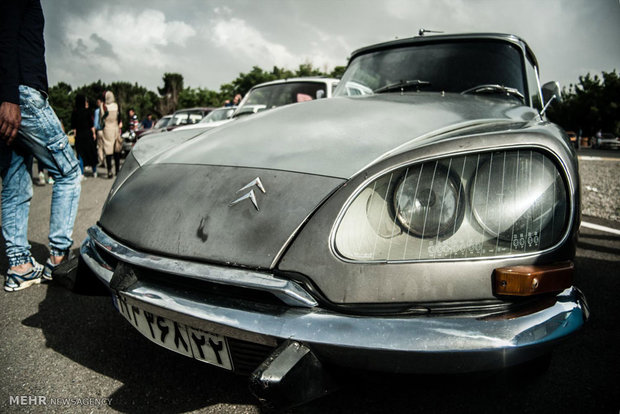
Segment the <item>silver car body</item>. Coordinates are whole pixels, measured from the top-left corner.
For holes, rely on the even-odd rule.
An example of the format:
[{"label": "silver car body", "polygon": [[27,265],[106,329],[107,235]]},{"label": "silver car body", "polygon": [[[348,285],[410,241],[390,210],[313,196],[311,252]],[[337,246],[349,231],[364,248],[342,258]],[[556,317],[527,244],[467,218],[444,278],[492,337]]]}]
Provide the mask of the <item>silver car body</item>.
[{"label": "silver car body", "polygon": [[[420,91],[321,99],[267,111],[200,134],[176,134],[176,141],[138,142],[112,188],[101,217],[81,247],[81,257],[112,292],[118,308],[150,312],[179,323],[228,338],[233,370],[250,372],[280,344],[291,340],[309,347],[321,361],[339,365],[400,372],[463,372],[505,367],[547,354],[558,341],[579,330],[587,318],[587,305],[578,289],[569,285],[562,292],[515,301],[496,296],[491,282],[495,269],[521,265],[551,264],[573,259],[579,222],[579,183],[576,157],[563,131],[541,117],[531,97],[524,103],[477,95]],[[562,227],[546,247],[503,254],[479,254],[475,257],[440,256],[394,259],[391,254],[355,257],[343,249],[339,233],[360,195],[382,177],[422,163],[473,158],[482,154],[540,154],[554,165],[565,192],[565,215]],[[361,49],[352,55],[350,66],[367,52],[464,39],[502,41],[533,57],[525,43],[515,36],[486,34],[405,39]],[[239,364],[241,349],[256,346],[265,352],[248,365]],[[371,242],[381,246],[390,237],[381,237]]]}]

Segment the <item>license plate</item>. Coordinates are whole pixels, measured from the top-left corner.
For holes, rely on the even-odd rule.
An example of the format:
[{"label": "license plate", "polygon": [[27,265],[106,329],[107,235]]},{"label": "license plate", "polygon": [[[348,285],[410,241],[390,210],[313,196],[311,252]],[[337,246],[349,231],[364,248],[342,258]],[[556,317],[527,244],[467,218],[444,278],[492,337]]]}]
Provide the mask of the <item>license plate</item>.
[{"label": "license plate", "polygon": [[153,342],[163,347],[184,355],[229,370],[233,370],[228,346],[226,338],[219,335],[207,332],[172,320],[142,309],[116,293],[114,299],[117,308],[122,316],[130,322],[140,333]]}]

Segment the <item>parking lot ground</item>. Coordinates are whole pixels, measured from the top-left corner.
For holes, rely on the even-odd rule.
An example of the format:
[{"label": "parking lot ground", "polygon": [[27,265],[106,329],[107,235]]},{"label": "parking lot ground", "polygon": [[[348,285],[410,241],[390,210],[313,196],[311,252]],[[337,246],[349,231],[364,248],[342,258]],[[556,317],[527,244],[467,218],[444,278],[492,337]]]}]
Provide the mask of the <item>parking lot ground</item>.
[{"label": "parking lot ground", "polygon": [[[256,413],[260,411],[257,402],[248,391],[246,379],[162,349],[141,336],[114,309],[109,297],[78,295],[52,284],[36,286],[14,293],[0,292],[0,412],[31,413],[91,412],[170,413]],[[620,355],[617,351],[620,340],[620,302],[617,297],[620,286],[620,236],[582,227],[575,261],[577,286],[583,290],[590,304],[591,318],[585,328],[574,337],[560,344],[554,353],[548,369],[538,376],[516,370],[461,376],[421,376],[350,372],[343,372],[342,388],[324,398],[289,411],[307,413],[446,413],[465,412],[488,413],[618,413],[620,409]],[[83,184],[82,198],[74,235],[76,243],[85,237],[87,228],[96,221],[112,181],[90,177]],[[46,245],[51,187],[35,187],[31,211],[29,235],[36,260],[44,261],[48,253]],[[584,215],[583,220],[620,230],[620,222]],[[47,403],[44,407],[30,403],[21,405],[19,397],[34,397]],[[7,269],[6,257],[0,257],[0,269]]]}]

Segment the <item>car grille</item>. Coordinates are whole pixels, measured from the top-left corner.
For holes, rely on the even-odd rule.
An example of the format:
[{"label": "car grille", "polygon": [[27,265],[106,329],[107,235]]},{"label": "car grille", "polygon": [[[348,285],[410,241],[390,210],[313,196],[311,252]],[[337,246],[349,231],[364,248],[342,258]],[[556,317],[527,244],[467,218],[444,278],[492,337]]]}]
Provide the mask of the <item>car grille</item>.
[{"label": "car grille", "polygon": [[[135,271],[139,281],[144,281],[153,282],[159,285],[168,286],[184,289],[197,293],[202,293],[211,296],[244,300],[249,302],[280,306],[284,306],[284,303],[275,296],[270,293],[254,289],[240,287],[206,281],[163,272],[153,269],[142,268],[137,266],[130,265]],[[103,248],[96,244],[97,252],[101,257],[109,266],[113,270],[120,261]]]}]

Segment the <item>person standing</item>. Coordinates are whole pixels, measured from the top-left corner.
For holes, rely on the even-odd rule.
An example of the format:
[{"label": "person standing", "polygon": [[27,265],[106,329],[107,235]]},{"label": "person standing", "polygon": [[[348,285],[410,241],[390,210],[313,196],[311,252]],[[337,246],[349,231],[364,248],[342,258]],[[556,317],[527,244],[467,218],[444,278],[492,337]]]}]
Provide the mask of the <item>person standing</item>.
[{"label": "person standing", "polygon": [[105,158],[103,148],[103,133],[102,112],[103,101],[101,98],[97,98],[97,108],[95,108],[93,125],[96,133],[97,152],[98,166],[103,167]]},{"label": "person standing", "polygon": [[[44,18],[40,0],[1,0],[0,5],[0,140],[0,169],[2,181],[2,228],[9,264],[4,285],[5,291],[13,292],[41,282],[42,277],[51,281],[54,268],[69,256],[69,250],[73,244],[72,235],[81,190],[78,162],[58,119],[47,98],[48,85],[45,59]],[[30,201],[32,197],[32,180],[26,166],[33,156],[46,168],[55,181],[52,194],[49,235],[50,255],[45,265],[41,265],[32,257],[27,237],[27,230]]]},{"label": "person standing", "polygon": [[103,136],[104,140],[104,150],[106,157],[106,162],[108,173],[108,178],[112,178],[112,158],[114,158],[115,169],[115,173],[118,174],[120,163],[120,154],[122,147],[121,136],[120,138],[119,108],[115,100],[114,94],[110,91],[106,91],[105,96],[105,104],[103,107],[103,114],[102,118],[104,122]]},{"label": "person standing", "polygon": [[78,159],[82,175],[81,179],[85,179],[84,174],[84,166],[91,166],[93,172],[93,176],[97,178],[97,155],[95,130],[91,113],[89,109],[89,103],[85,96],[77,93],[75,101],[75,107],[72,113],[71,119],[71,123],[75,138],[75,148],[78,155]]},{"label": "person standing", "polygon": [[128,112],[128,130],[133,132],[137,131],[140,125],[140,123],[138,117],[135,112],[134,109],[130,108]]}]

